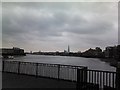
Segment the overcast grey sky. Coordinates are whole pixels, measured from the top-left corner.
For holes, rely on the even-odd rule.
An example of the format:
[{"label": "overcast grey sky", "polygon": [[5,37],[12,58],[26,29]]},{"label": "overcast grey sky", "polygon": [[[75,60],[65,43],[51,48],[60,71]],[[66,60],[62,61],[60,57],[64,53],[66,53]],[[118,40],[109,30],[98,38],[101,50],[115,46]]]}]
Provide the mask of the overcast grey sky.
[{"label": "overcast grey sky", "polygon": [[107,46],[112,45],[116,45],[118,42],[118,9],[117,2],[106,2],[108,3],[102,2],[83,2],[73,3],[67,2],[68,3],[57,2],[59,3],[51,2],[43,2],[45,3],[40,2],[34,3],[27,2],[19,3],[21,2],[12,3],[4,2],[2,5],[2,11],[3,9],[2,16],[2,27],[3,43],[3,47],[17,47],[24,48],[26,52],[27,51],[40,51],[38,50],[45,51],[58,51],[56,50],[62,51],[67,48],[69,44],[72,51],[83,51],[89,48],[94,48],[97,46],[102,48],[103,49]]}]

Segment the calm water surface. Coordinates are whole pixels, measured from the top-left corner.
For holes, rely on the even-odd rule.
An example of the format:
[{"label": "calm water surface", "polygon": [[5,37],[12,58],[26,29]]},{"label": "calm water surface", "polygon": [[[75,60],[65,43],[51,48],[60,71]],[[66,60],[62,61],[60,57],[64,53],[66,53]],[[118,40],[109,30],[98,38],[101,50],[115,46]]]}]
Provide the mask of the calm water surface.
[{"label": "calm water surface", "polygon": [[87,66],[89,69],[100,70],[115,71],[116,71],[116,68],[111,66],[107,63],[100,60],[101,59],[91,58],[76,57],[62,56],[52,56],[38,55],[25,55],[27,56],[22,56],[16,57],[13,59],[9,59],[12,60],[17,61],[30,62],[34,62],[45,63],[58,64],[73,65]]}]

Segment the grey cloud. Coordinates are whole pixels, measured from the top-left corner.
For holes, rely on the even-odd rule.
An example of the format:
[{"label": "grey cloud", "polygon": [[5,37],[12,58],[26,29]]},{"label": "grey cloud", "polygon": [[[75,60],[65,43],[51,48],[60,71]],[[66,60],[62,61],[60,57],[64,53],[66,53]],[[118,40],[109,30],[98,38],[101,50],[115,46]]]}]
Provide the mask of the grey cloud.
[{"label": "grey cloud", "polygon": [[[115,27],[113,26],[117,23],[117,18],[115,17],[117,13],[115,3],[44,3],[40,2],[42,3],[3,3],[3,31],[3,41],[4,45],[7,45],[7,41],[12,43],[13,45],[17,45],[17,42],[24,47],[26,47],[26,45],[36,43],[36,49],[37,49],[41,43],[41,50],[43,46],[47,48],[49,47],[44,43],[49,43],[50,45],[54,45],[54,47],[63,49],[63,46],[68,45],[69,43],[73,45],[78,48],[87,48],[93,46],[91,45],[98,46],[96,45],[106,46],[104,45],[114,42],[110,40],[114,40],[117,41],[116,38],[110,38],[106,44],[104,43],[106,39],[104,40],[105,36],[106,37],[111,37],[111,34],[106,34],[110,32],[115,32],[117,31]],[[80,45],[81,43],[85,44],[89,44],[85,47],[82,47],[86,45]],[[80,39],[80,42],[76,41]],[[100,43],[97,42],[99,39]],[[93,38],[92,36],[97,36]],[[82,40],[81,37],[85,39]],[[65,44],[63,45],[58,45],[60,44]],[[49,50],[51,50],[50,47]],[[113,7],[110,6],[112,5]]]}]

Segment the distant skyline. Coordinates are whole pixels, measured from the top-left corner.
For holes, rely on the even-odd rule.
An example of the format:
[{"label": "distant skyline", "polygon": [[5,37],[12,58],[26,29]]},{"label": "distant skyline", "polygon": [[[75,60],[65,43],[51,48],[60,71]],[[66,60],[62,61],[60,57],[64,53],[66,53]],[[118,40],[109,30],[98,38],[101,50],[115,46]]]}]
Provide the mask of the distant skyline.
[{"label": "distant skyline", "polygon": [[73,51],[83,51],[90,48],[100,47],[103,49],[107,46],[113,46],[118,44],[118,3],[116,2],[80,2],[74,3],[66,2],[68,3],[56,2],[36,2],[38,3],[30,2],[19,2],[13,3],[6,2],[2,3],[2,39],[3,47],[17,47],[24,48],[26,52],[27,51],[40,51],[38,50],[45,51],[62,51],[66,49],[67,49],[68,45],[70,46],[70,50]]}]

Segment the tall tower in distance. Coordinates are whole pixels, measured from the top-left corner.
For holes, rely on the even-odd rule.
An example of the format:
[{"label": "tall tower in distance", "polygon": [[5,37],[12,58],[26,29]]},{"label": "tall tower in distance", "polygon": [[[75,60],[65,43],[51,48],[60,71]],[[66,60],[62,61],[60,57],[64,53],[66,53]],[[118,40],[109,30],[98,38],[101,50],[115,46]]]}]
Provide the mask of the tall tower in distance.
[{"label": "tall tower in distance", "polygon": [[70,53],[70,48],[68,44],[68,53]]}]

